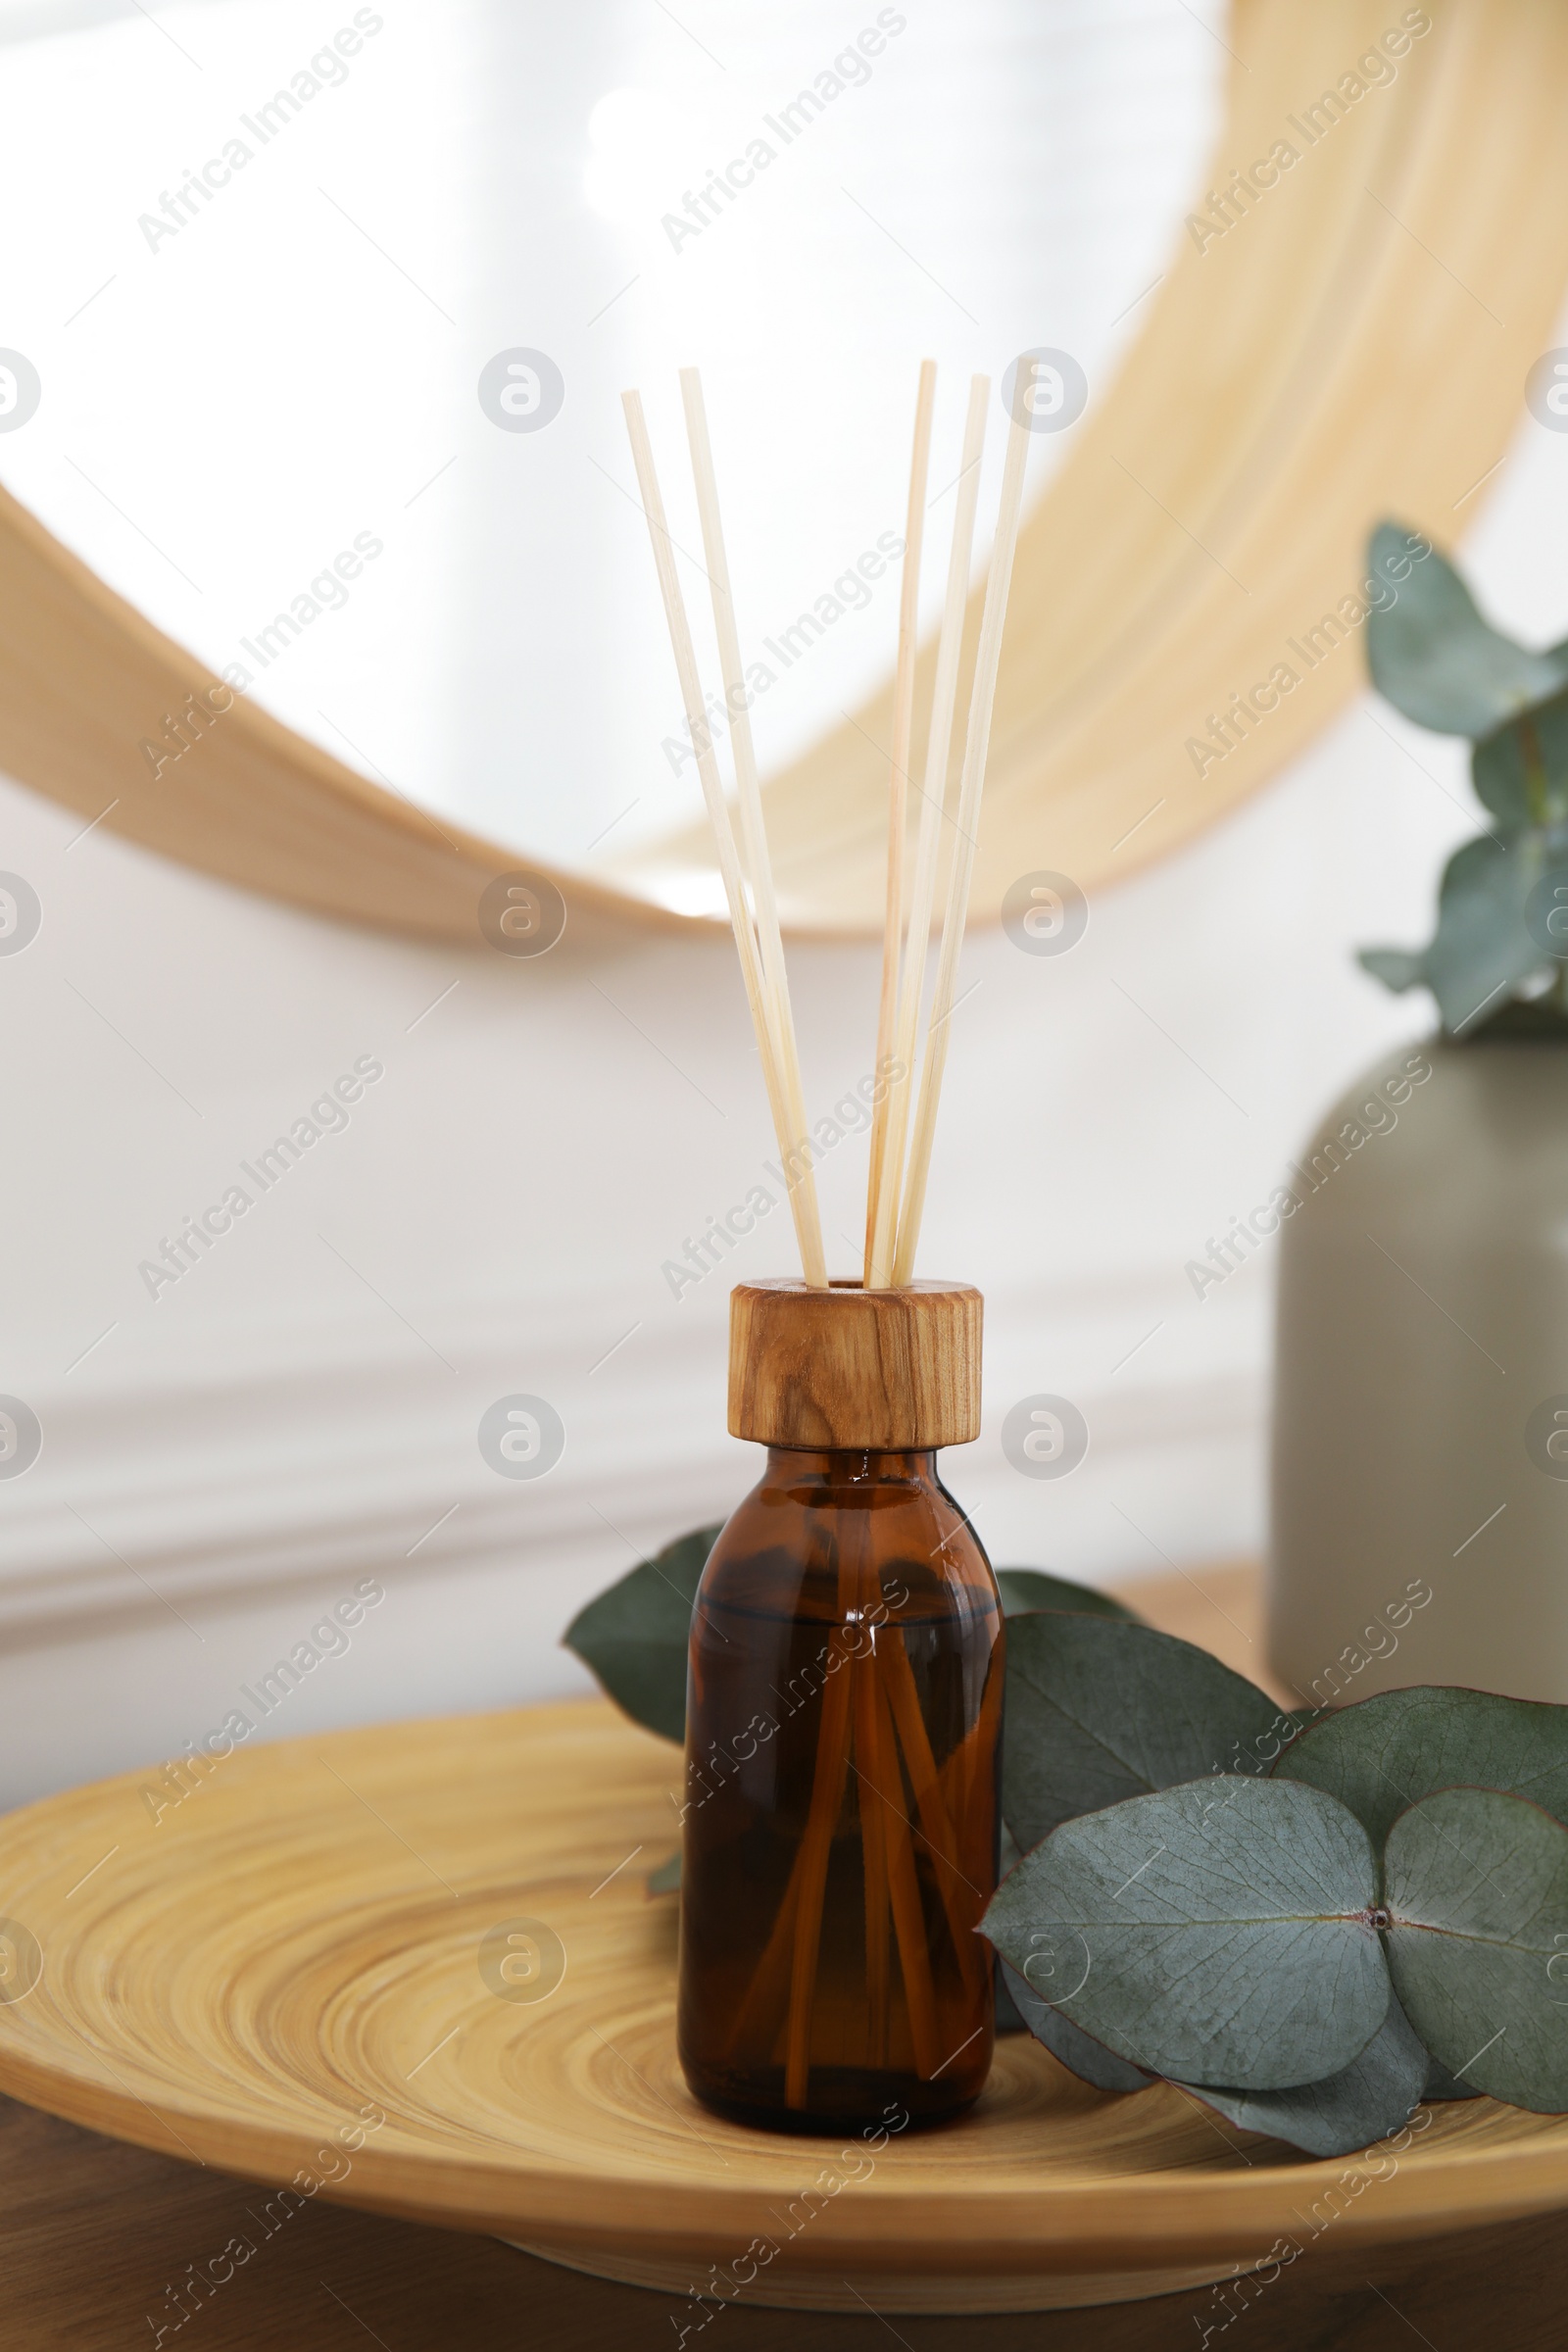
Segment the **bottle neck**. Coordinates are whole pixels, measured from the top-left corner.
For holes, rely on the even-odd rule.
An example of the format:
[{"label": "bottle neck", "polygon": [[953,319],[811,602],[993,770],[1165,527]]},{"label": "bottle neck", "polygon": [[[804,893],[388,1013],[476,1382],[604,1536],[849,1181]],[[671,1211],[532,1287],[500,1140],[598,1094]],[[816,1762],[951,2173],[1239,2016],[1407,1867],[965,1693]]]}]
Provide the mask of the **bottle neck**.
[{"label": "bottle neck", "polygon": [[768,1446],[765,1479],[767,1485],[830,1485],[837,1488],[882,1484],[924,1485],[936,1483],[936,1449],[879,1450],[823,1448],[813,1449]]}]

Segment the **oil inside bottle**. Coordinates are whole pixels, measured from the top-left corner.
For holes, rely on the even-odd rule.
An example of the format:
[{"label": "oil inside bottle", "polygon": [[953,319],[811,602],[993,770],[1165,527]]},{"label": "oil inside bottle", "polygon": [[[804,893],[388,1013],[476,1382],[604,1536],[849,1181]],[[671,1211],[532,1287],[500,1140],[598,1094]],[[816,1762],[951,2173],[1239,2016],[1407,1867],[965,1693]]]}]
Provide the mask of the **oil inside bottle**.
[{"label": "oil inside bottle", "polygon": [[771,1450],[762,1482],[732,1517],[711,1553],[694,1610],[689,1687],[679,2033],[682,2061],[695,2093],[724,2113],[779,2127],[819,2131],[880,2117],[897,2103],[914,2120],[955,2113],[975,2097],[991,2065],[994,1966],[976,1928],[996,1884],[1004,1630],[996,1587],[978,1541],[936,1477],[934,1455]]}]

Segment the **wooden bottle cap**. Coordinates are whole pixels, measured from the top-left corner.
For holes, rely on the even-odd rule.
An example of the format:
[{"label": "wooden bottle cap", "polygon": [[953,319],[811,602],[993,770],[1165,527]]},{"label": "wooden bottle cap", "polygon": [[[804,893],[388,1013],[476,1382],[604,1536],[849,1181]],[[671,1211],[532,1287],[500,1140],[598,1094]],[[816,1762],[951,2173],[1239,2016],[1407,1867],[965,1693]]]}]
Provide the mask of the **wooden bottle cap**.
[{"label": "wooden bottle cap", "polygon": [[867,1292],[857,1282],[811,1290],[798,1277],[736,1286],[731,1295],[728,1422],[730,1434],[766,1445],[807,1449],[889,1450],[925,1449],[971,1442],[980,1430],[982,1295],[970,1286],[920,1280],[904,1288]]}]

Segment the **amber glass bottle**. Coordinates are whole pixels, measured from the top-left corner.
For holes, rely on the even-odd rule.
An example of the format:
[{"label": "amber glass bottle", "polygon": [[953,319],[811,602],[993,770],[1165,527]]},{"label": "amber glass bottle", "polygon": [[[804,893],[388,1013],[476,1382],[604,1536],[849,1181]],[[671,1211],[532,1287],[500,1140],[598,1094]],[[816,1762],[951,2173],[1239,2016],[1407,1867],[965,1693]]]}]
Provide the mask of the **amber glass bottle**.
[{"label": "amber glass bottle", "polygon": [[917,2121],[956,2113],[979,2093],[993,2056],[993,1963],[976,1929],[996,1885],[1004,1629],[997,1589],[982,1547],[936,1473],[935,1446],[977,1434],[979,1294],[934,1283],[884,1294],[779,1283],[738,1290],[732,1310],[731,1429],[769,1444],[764,1476],[728,1521],[709,1560],[694,1607],[688,1695],[679,2019],[680,2058],[695,2094],[733,2118],[789,2129],[830,2130],[882,2117],[896,2103]]}]

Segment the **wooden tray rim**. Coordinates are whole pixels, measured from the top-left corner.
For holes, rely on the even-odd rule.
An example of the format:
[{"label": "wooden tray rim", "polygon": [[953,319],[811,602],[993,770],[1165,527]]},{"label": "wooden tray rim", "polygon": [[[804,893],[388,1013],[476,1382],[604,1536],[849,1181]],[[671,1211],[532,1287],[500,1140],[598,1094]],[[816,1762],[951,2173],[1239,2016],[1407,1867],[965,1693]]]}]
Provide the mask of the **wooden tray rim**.
[{"label": "wooden tray rim", "polygon": [[[892,2252],[918,2246],[922,2269],[1012,2273],[1150,2266],[1232,2253],[1240,2240],[1289,2237],[1332,2188],[1341,2198],[1329,2228],[1366,2243],[1418,2237],[1486,2220],[1509,2221],[1568,2205],[1568,2129],[1516,2145],[1415,2144],[1399,2155],[1250,2165],[1246,2171],[1143,2173],[1074,2182],[1046,2172],[1025,2191],[965,2179],[960,2155],[940,2190],[900,2180],[896,2157],[812,2215],[811,2246],[846,2262],[886,2262]],[[590,2207],[614,2210],[613,2233],[694,2255],[728,2233],[740,2244],[767,2231],[772,2189],[574,2168],[515,2146],[503,2162],[412,2142],[392,2121],[357,2153],[349,2179],[315,2191],[332,2201],[448,2227],[603,2249],[610,2231]],[[311,2165],[328,2124],[282,2126],[211,2114],[177,2096],[151,2104],[119,2081],[109,2058],[83,2044],[96,2069],[71,2052],[49,2062],[9,2042],[0,2006],[0,2088],[35,2107],[140,2146],[277,2185]],[[404,1734],[459,1728],[477,1739],[491,1720],[547,1731],[557,1718],[584,1729],[586,1709],[620,1719],[605,1700],[569,1699],[474,1716],[419,1718],[395,1728]],[[49,1796],[0,1818],[0,1840],[11,1825],[40,1825],[94,1792],[122,1792],[145,1777],[135,1770]],[[269,1743],[244,1759],[251,1772],[310,1750],[342,1749],[392,1727],[368,1726]],[[794,2136],[771,2143],[797,2154],[801,2179],[828,2162],[837,2138]]]}]

